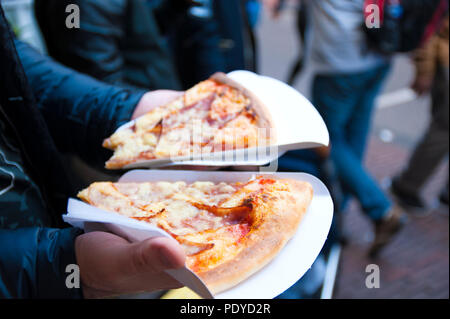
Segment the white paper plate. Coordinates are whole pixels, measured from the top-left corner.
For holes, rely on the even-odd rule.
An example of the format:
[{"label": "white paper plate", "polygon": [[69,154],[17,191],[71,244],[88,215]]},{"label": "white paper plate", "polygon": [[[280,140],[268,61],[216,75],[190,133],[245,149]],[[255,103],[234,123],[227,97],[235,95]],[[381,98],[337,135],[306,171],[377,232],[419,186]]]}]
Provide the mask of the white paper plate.
[{"label": "white paper plate", "polygon": [[[238,285],[214,297],[221,299],[271,299],[281,294],[299,280],[311,266],[320,252],[327,238],[333,215],[333,203],[327,189],[321,181],[310,175],[302,173],[274,173],[268,175],[283,178],[290,178],[308,182],[312,185],[314,192],[313,199],[309,208],[296,233],[277,256],[268,265]],[[123,182],[167,181],[172,182],[178,181],[193,182],[198,181],[229,182],[246,181],[256,175],[264,175],[258,172],[208,172],[186,171],[158,171],[137,170],[126,173],[119,181]],[[138,229],[137,234],[132,235],[143,240],[147,236],[144,230],[151,225],[114,214],[103,212],[104,216],[97,214],[93,216],[79,210],[77,211],[72,210],[63,219],[77,227],[83,227],[85,221],[101,221],[107,218],[105,222],[112,223],[111,218],[119,217],[124,218],[117,222],[124,226],[123,219],[127,220],[125,226]],[[177,279],[187,285],[193,290],[199,294],[207,297],[207,293],[201,282],[196,282],[196,278],[192,278],[192,274],[181,273]],[[148,233],[148,238],[156,235]]]},{"label": "white paper plate", "polygon": [[[276,129],[276,138],[277,144],[262,150],[249,149],[259,156],[248,159],[245,155],[249,150],[236,150],[206,155],[202,158],[181,157],[141,161],[127,165],[123,169],[150,168],[156,168],[182,165],[191,166],[260,166],[265,165],[275,160],[289,150],[301,149],[329,145],[329,136],[327,128],[322,118],[315,108],[300,92],[286,84],[273,78],[258,75],[248,71],[235,71],[228,74],[230,78],[239,83],[251,91],[262,100],[271,115]],[[134,121],[121,126],[118,131],[133,125]]]}]

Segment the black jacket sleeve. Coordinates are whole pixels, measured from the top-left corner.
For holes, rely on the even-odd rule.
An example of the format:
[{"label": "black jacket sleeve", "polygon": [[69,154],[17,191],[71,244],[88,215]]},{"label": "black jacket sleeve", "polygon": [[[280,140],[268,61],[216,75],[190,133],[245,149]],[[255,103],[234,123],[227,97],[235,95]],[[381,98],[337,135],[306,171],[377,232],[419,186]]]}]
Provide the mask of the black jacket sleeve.
[{"label": "black jacket sleeve", "polygon": [[0,298],[82,298],[82,288],[68,288],[66,284],[67,276],[72,273],[66,273],[66,266],[76,263],[74,244],[75,238],[83,232],[77,228],[58,229],[40,228],[23,228],[16,230],[0,229],[0,283]]},{"label": "black jacket sleeve", "polygon": [[18,53],[36,100],[38,106],[44,117],[57,146],[61,151],[74,153],[93,164],[102,163],[111,154],[101,147],[103,140],[108,137],[121,125],[129,121],[136,106],[145,91],[131,90],[105,84],[90,77],[74,71],[41,54],[26,44],[20,41],[15,41]]}]

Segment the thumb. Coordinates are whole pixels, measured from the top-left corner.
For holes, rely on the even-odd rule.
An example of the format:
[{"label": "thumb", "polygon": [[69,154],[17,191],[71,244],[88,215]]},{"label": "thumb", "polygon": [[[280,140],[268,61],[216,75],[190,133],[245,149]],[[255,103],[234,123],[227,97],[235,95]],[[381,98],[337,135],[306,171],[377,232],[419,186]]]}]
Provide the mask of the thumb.
[{"label": "thumb", "polygon": [[164,106],[182,96],[185,93],[180,91],[164,90],[157,90],[155,91],[148,92],[143,95],[141,99],[138,103],[132,115],[132,119],[135,119],[145,114],[158,107]]},{"label": "thumb", "polygon": [[175,269],[183,267],[185,264],[185,252],[175,239],[170,238],[158,237],[156,238],[152,238],[136,244],[136,245],[132,251],[132,258],[130,258],[133,264],[133,268],[137,272],[144,272],[157,273],[169,269]]}]

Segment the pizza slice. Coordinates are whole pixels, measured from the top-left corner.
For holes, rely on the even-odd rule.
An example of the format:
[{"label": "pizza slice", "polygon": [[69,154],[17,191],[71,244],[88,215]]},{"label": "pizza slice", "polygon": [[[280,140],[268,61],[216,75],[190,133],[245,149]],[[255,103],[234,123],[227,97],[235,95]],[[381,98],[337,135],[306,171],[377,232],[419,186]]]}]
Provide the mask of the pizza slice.
[{"label": "pizza slice", "polygon": [[104,141],[103,146],[114,151],[112,158],[106,162],[106,169],[119,169],[129,164],[148,160],[192,156],[199,156],[212,153],[254,147],[266,147],[275,143],[275,131],[269,113],[260,101],[249,91],[222,73],[217,73],[207,80],[202,82],[185,92],[183,96],[168,104],[155,109],[137,119],[134,124],[118,131]]},{"label": "pizza slice", "polygon": [[114,183],[108,182],[95,183],[79,193],[80,198],[90,204],[107,211],[117,213],[140,221],[147,222],[166,231],[182,245],[187,256],[186,266],[196,273],[215,294],[234,286],[247,278],[271,261],[295,233],[312,199],[313,191],[309,183],[288,179],[277,179],[260,176],[244,183],[227,183],[197,182],[189,184],[182,182]]}]

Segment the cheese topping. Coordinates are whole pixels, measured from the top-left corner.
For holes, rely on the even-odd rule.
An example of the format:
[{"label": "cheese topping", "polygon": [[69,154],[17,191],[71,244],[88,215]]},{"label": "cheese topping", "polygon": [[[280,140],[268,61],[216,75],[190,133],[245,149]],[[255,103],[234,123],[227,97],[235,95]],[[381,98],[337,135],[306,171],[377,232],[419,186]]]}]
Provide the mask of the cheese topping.
[{"label": "cheese topping", "polygon": [[206,181],[200,181],[190,184],[181,181],[174,182],[118,183],[105,182],[95,183],[88,188],[80,192],[78,196],[92,205],[108,211],[115,212],[138,220],[147,222],[163,229],[173,236],[183,246],[188,257],[186,265],[195,271],[204,271],[236,256],[242,248],[239,244],[247,235],[256,224],[258,216],[253,209],[253,203],[266,200],[271,190],[289,191],[289,187],[281,181],[269,179],[258,178],[246,183],[214,183]]},{"label": "cheese topping", "polygon": [[257,133],[258,129],[255,124],[257,118],[252,108],[250,99],[237,89],[231,87],[212,80],[206,80],[187,91],[184,96],[165,106],[157,108],[137,119],[132,127],[120,130],[104,141],[103,146],[115,151],[113,157],[106,163],[106,167],[112,169],[119,168],[138,160],[175,157],[237,149],[256,146],[260,137]]}]

